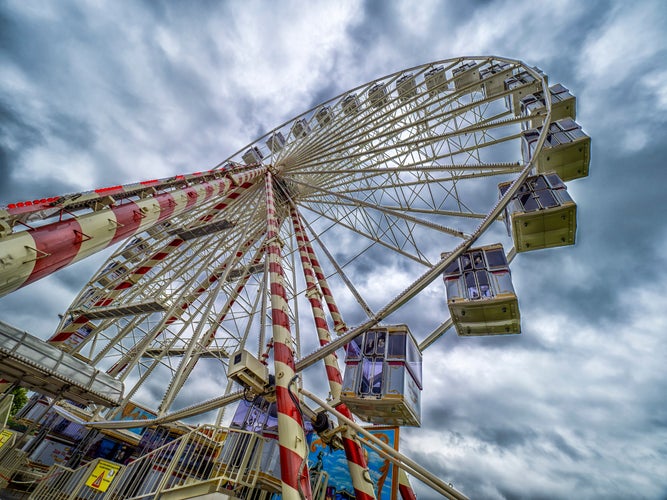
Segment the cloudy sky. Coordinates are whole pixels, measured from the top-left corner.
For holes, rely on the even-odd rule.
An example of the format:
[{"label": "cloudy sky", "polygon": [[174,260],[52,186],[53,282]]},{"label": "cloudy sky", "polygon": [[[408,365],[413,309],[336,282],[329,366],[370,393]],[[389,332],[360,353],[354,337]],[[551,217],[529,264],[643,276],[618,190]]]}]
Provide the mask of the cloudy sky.
[{"label": "cloudy sky", "polygon": [[[579,208],[577,244],[572,248],[523,254],[512,263],[515,285],[520,291],[523,335],[502,339],[458,339],[451,331],[426,351],[422,429],[403,430],[402,451],[473,498],[667,498],[667,247],[666,170],[667,144],[667,4],[662,1],[459,1],[275,2],[45,1],[3,0],[0,5],[0,204],[210,168],[275,126],[322,101],[382,75],[435,60],[464,55],[493,54],[520,59],[547,72],[551,83],[561,82],[577,95],[577,120],[593,139],[590,177],[571,183],[569,189]],[[58,318],[103,259],[98,256],[0,299],[0,318],[46,339],[54,330]],[[434,494],[413,480],[420,498],[435,498]]]}]

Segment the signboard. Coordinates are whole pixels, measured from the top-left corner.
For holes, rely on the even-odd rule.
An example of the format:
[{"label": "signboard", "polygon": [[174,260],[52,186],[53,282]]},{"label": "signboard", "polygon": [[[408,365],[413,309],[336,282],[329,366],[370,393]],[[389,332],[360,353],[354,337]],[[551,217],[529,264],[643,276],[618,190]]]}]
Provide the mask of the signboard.
[{"label": "signboard", "polygon": [[[128,402],[123,408],[120,414],[118,414],[111,419],[113,420],[143,420],[156,418],[156,414],[145,409],[132,402]],[[140,427],[136,428],[127,429],[131,432],[140,435],[145,431],[145,427]]]},{"label": "signboard", "polygon": [[[316,434],[313,432],[309,448],[309,460],[311,468],[326,471],[329,475],[326,500],[345,500],[354,498],[354,490],[348,470],[348,465],[344,450],[333,450],[322,442]],[[364,438],[360,435],[360,439],[368,464],[370,473],[376,492],[377,500],[397,500],[398,470],[390,461],[367,447],[363,446]],[[376,427],[366,429],[377,438],[394,449],[398,451],[399,433],[399,427]]]},{"label": "signboard", "polygon": [[[95,326],[91,322],[86,322],[75,331],[58,332],[47,341],[66,352],[71,352],[76,347],[94,330]],[[71,318],[63,325],[63,329],[72,322]]]},{"label": "signboard", "polygon": [[11,439],[14,434],[10,431],[5,429],[1,432],[0,433],[0,449]]},{"label": "signboard", "polygon": [[116,463],[104,460],[98,460],[92,472],[87,479],[85,484],[91,488],[101,492],[106,492],[114,478],[118,475],[121,465]]}]

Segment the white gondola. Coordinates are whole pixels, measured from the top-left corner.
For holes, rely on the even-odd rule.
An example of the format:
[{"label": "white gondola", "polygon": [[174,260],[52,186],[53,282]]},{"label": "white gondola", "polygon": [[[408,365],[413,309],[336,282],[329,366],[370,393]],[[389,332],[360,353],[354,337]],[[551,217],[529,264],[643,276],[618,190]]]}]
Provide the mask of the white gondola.
[{"label": "white gondola", "polygon": [[[535,162],[536,173],[542,173],[555,172],[563,181],[567,181],[588,176],[588,172],[590,160],[590,137],[584,133],[579,125],[573,120],[568,118],[550,124],[546,140]],[[527,162],[532,159],[541,129],[537,128],[528,130],[523,133],[522,148],[523,159]]]},{"label": "white gondola", "polygon": [[[549,91],[551,99],[551,122],[567,118],[576,119],[576,97],[569,92],[569,90],[559,83],[550,87]],[[546,111],[545,97],[543,92],[538,92],[522,98],[520,103],[522,116],[534,117],[530,122],[530,127],[534,128],[543,125]]]},{"label": "white gondola", "polygon": [[430,98],[448,89],[445,70],[443,66],[437,66],[423,74],[423,75]]},{"label": "white gondola", "polygon": [[407,73],[400,77],[396,82],[396,89],[398,93],[400,99],[405,102],[409,100],[417,95],[417,90],[415,76],[411,73]]},{"label": "white gondola", "polygon": [[283,134],[279,131],[277,131],[267,140],[266,144],[270,151],[275,154],[282,150],[285,144],[285,139]]},{"label": "white gondola", "polygon": [[[513,111],[516,117],[521,115],[521,99],[526,96],[542,91],[542,83],[540,79],[536,79],[532,74],[525,70],[517,73],[508,78],[504,82],[505,91],[512,91],[506,98],[506,104],[507,108]],[[532,68],[539,74],[546,80],[546,77],[539,68]]]},{"label": "white gondola", "polygon": [[344,114],[348,116],[358,113],[360,105],[359,100],[355,92],[347,95],[342,101],[341,104]]},{"label": "white gondola", "polygon": [[332,118],[331,113],[331,106],[323,106],[316,113],[315,117],[319,125],[322,127],[331,122]]},{"label": "white gondola", "polygon": [[261,162],[264,156],[261,152],[257,146],[253,146],[245,152],[242,156],[243,161],[248,165],[256,164]]},{"label": "white gondola", "polygon": [[[520,252],[575,244],[576,226],[576,205],[568,193],[565,185],[555,172],[529,177],[509,203],[505,210],[505,218],[512,235],[516,251]],[[503,195],[511,183],[507,182],[499,185],[500,194]]]},{"label": "white gondola", "polygon": [[295,121],[291,129],[291,132],[294,138],[301,138],[307,136],[311,130],[309,125],[307,121],[303,118]]},{"label": "white gondola", "polygon": [[412,335],[405,324],[383,327],[374,327],[356,338],[347,345],[346,364],[341,399],[353,413],[374,424],[389,425],[419,426],[421,422],[422,356]]},{"label": "white gondola", "polygon": [[496,244],[468,250],[446,268],[444,274],[449,312],[459,336],[477,336],[520,333],[520,316],[517,298],[512,284],[511,275],[502,245]]},{"label": "white gondola", "polygon": [[473,62],[468,62],[452,69],[453,82],[455,90],[460,90],[467,87],[472,86],[469,90],[471,91],[480,90],[480,85],[474,85],[480,82],[480,76],[479,65]]},{"label": "white gondola", "polygon": [[388,99],[386,87],[385,85],[380,83],[375,83],[368,91],[368,98],[372,106],[378,108],[383,106],[388,103]]},{"label": "white gondola", "polygon": [[494,63],[480,70],[480,77],[487,99],[505,91],[505,81],[512,76],[513,67],[507,63]]}]

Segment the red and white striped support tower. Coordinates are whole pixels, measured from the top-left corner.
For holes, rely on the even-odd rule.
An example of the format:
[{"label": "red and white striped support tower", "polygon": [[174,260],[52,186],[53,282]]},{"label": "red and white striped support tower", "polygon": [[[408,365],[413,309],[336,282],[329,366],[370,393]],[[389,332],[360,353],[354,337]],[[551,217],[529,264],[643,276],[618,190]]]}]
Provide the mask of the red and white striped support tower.
[{"label": "red and white striped support tower", "polygon": [[284,284],[284,275],[281,262],[281,243],[279,239],[279,225],[276,213],[272,173],[267,171],[265,180],[267,220],[267,241],[266,248],[269,264],[273,341],[274,339],[274,368],[275,372],[282,489],[282,498],[286,500],[312,499],[307,462],[307,444],[303,427],[303,420],[299,409],[291,397],[299,398],[297,389],[291,396],[289,386],[295,375],[295,369],[293,348],[294,342],[290,330],[287,299]]},{"label": "red and white striped support tower", "polygon": [[[311,259],[316,260],[311,248],[308,252],[308,243],[303,226],[296,211],[293,207],[291,215],[307,288],[306,295],[310,303],[320,344],[322,347],[332,341],[320,299],[321,294],[316,282]],[[342,439],[356,498],[362,500],[376,499],[375,494],[363,451],[353,430],[346,426]],[[333,353],[324,358],[331,395],[336,400],[340,398],[342,387],[342,376],[340,371],[336,354]],[[351,412],[344,404],[340,404],[337,408],[339,412],[349,419],[353,419]]]},{"label": "red and white striped support tower", "polygon": [[403,469],[399,469],[399,492],[403,500],[415,500],[417,499],[416,495],[413,490],[408,477],[406,473]]},{"label": "red and white striped support tower", "polygon": [[343,334],[348,330],[336,303],[324,273],[320,266],[319,262],[313,249],[300,216],[298,210],[294,209],[298,220],[301,231],[301,236],[313,270],[318,281],[319,285],[333,321],[334,329],[337,334]]},{"label": "red and white striped support tower", "polygon": [[[0,268],[0,296],[36,281],[56,271],[149,228],[158,222],[201,206],[213,197],[227,195],[231,189],[261,174],[263,167],[246,172],[225,174],[214,171],[204,174],[192,174],[166,179],[100,189],[93,192],[8,205],[6,211],[10,218],[2,220],[8,227],[19,224],[27,226],[27,230],[9,234],[0,239],[0,254],[3,264]],[[57,221],[35,227],[31,226],[32,222],[56,216]],[[92,208],[93,212],[80,215],[76,214],[83,208]],[[63,220],[65,214],[73,217]],[[189,187],[179,187],[189,182]]]},{"label": "red and white striped support tower", "polygon": [[[157,265],[164,261],[170,254],[180,247],[184,240],[176,236],[161,249],[135,269],[123,280],[104,296],[95,303],[96,308],[110,305],[119,294],[135,285],[147,273]],[[246,172],[231,174],[222,180],[217,196],[224,196],[223,200],[217,204],[205,215],[196,222],[201,223],[208,222],[215,214],[220,212],[252,185],[252,181],[258,177],[264,170],[264,168],[257,168]],[[72,322],[66,325],[54,334],[48,341],[61,345],[62,350],[71,350],[75,345],[65,343],[79,328],[89,322],[89,318],[84,315],[75,316]],[[127,365],[127,360],[121,360],[112,367],[110,373],[115,375]],[[195,207],[197,199],[189,194],[188,202],[183,211]],[[142,226],[125,238],[148,228],[148,226]],[[207,200],[210,196],[208,188],[202,201]],[[167,216],[166,215],[154,222],[158,222]],[[209,282],[210,286],[217,278]],[[135,348],[135,353],[140,350]],[[170,215],[176,215],[173,211]],[[172,322],[178,318],[174,317]],[[184,308],[177,312],[182,312]]]}]

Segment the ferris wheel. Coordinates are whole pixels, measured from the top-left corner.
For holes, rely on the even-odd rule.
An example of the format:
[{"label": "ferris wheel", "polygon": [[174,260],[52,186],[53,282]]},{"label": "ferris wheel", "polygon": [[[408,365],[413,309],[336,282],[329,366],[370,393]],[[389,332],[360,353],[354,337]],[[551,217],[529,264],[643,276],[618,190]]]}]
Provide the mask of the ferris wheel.
[{"label": "ferris wheel", "polygon": [[[489,56],[442,60],[386,75],[343,93],[278,126],[208,171],[102,189],[65,200],[71,210],[84,209],[98,215],[112,207],[133,203],[127,219],[109,219],[105,226],[118,233],[93,249],[94,230],[80,229],[79,247],[91,251],[125,239],[88,282],[65,313],[50,342],[125,383],[122,407],[134,401],[154,410],[158,418],[186,406],[191,416],[211,409],[209,398],[255,387],[251,380],[227,374],[244,355],[245,364],[273,365],[276,388],[287,390],[299,374],[301,383],[336,399],[343,380],[332,375],[332,354],[358,337],[388,325],[407,324],[414,344],[422,351],[451,327],[461,335],[519,333],[519,314],[507,267],[516,252],[573,243],[577,220],[562,181],[587,175],[588,139],[575,122],[574,98],[561,86],[549,88],[545,74],[519,61]],[[527,190],[538,205],[546,188],[557,203],[539,209],[559,208],[557,229],[546,219],[521,219],[530,208],[520,204]],[[364,406],[348,401],[353,412],[365,419]],[[518,228],[539,226],[537,235]],[[121,409],[111,409],[106,415],[110,419]],[[326,374],[330,385],[319,382]]]},{"label": "ferris wheel", "polygon": [[[426,285],[415,281],[441,263],[441,253],[461,251],[478,238],[498,215],[498,183],[516,180],[526,168],[521,156],[521,127],[527,118],[515,115],[506,102],[507,92],[485,91],[474,73],[487,68],[498,71],[488,78],[503,90],[502,82],[514,73],[535,71],[518,63],[485,58],[443,61],[398,72],[348,91],[279,126],[207,173],[210,177],[242,170],[253,176],[221,200],[215,197],[196,208],[165,219],[132,238],[113,254],[77,296],[51,341],[58,342],[71,332],[68,349],[126,381],[126,399],[139,398],[152,377],[169,384],[160,398],[160,410],[167,411],[187,385],[198,361],[217,360],[224,369],[229,355],[243,346],[260,357],[271,336],[269,273],[265,256],[267,241],[267,181],[272,179],[277,227],[274,237],[280,244],[289,320],[297,340],[295,355],[301,358],[304,344],[314,349],[312,312],[305,301],[308,285],[301,270],[297,237],[307,237],[340,314],[331,319],[333,330],[341,332],[370,320],[381,321]],[[523,92],[527,95],[541,89],[542,82],[535,77]],[[433,303],[447,317],[444,293]],[[406,299],[390,297],[380,287],[388,285]],[[475,67],[458,78],[452,72],[467,65]],[[183,185],[194,182],[184,176]],[[85,315],[86,323],[75,321]]]}]

